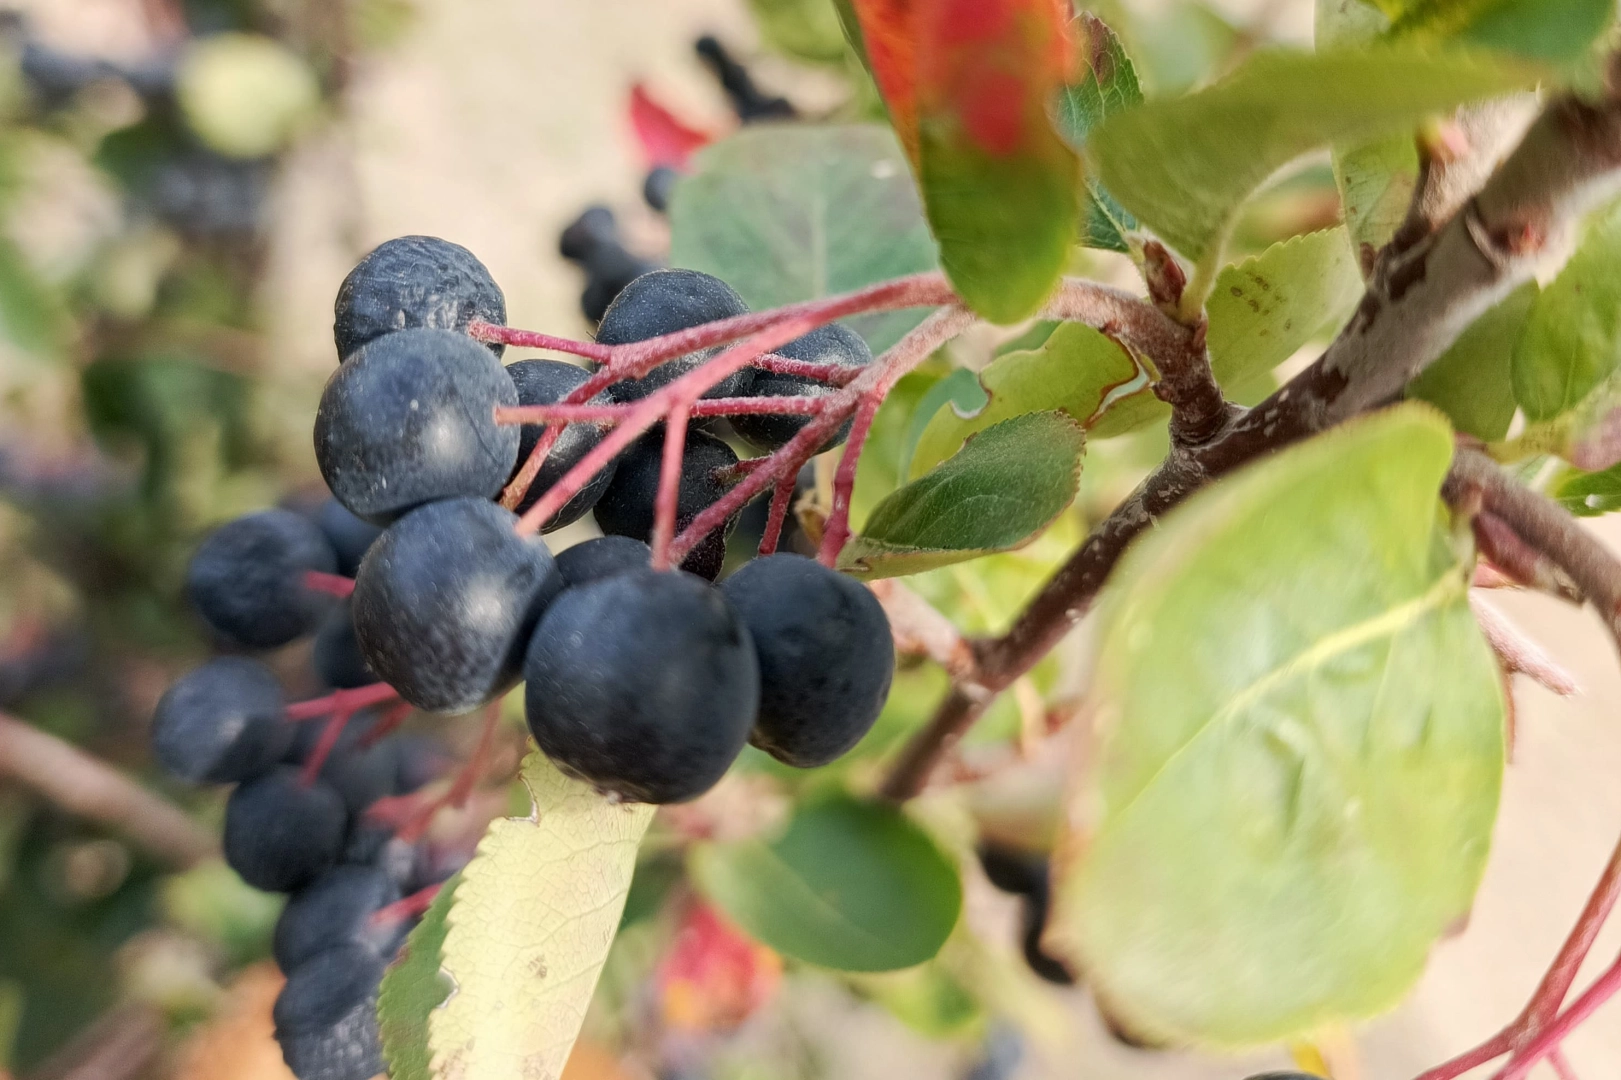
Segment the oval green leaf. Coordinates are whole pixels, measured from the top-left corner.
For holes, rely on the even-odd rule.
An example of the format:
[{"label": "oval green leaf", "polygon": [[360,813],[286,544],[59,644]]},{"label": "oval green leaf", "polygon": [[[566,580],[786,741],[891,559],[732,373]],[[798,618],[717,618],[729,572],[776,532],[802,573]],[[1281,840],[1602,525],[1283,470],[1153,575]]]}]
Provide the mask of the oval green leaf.
[{"label": "oval green leaf", "polygon": [[1416,982],[1432,944],[1469,908],[1485,864],[1503,769],[1504,712],[1497,666],[1468,608],[1466,563],[1451,543],[1436,494],[1452,457],[1452,433],[1441,417],[1426,407],[1405,404],[1287,450],[1190,499],[1125,556],[1100,617],[1094,683],[1097,742],[1088,751],[1095,773],[1077,796],[1056,880],[1052,941],[1080,960],[1089,983],[1131,1029],[1170,1041],[1232,1047],[1272,1043],[1388,1009]]},{"label": "oval green leaf", "polygon": [[[697,156],[697,171],[677,185],[671,208],[671,264],[710,273],[728,282],[757,310],[849,291],[879,281],[936,268],[939,259],[905,160],[893,133],[879,125],[795,125],[754,126],[707,148]],[[888,347],[919,322],[924,314],[914,310],[853,317],[849,322],[877,352]]]},{"label": "oval green leaf", "polygon": [[1022,546],[1051,524],[1076,496],[1085,431],[1074,419],[1060,412],[1037,412],[998,423],[973,436],[958,453],[923,476],[894,491],[874,508],[861,534],[852,538],[840,554],[839,567],[862,577],[886,577],[910,574]]},{"label": "oval green leaf", "polygon": [[690,856],[690,873],[704,895],[751,935],[783,954],[814,965],[841,970],[872,972],[907,968],[934,957],[955,926],[961,905],[961,886],[956,867],[927,834],[895,808],[838,795],[801,805],[780,837],[768,842],[756,839],[695,847]]},{"label": "oval green leaf", "polygon": [[1101,180],[1126,208],[1184,254],[1197,262],[1218,249],[1240,204],[1280,168],[1308,151],[1328,144],[1366,139],[1415,124],[1429,114],[1536,84],[1536,70],[1506,58],[1427,52],[1411,47],[1386,46],[1377,49],[1309,54],[1278,51],[1258,52],[1231,75],[1207,89],[1179,98],[1151,102],[1109,118],[1089,139],[1088,154]]}]

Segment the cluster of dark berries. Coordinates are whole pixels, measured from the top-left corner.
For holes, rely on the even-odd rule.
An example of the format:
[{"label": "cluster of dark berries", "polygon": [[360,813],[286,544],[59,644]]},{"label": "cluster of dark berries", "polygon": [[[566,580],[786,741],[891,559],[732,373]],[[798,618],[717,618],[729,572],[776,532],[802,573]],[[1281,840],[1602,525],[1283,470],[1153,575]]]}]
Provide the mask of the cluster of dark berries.
[{"label": "cluster of dark berries", "polygon": [[[410,709],[459,714],[489,704],[525,678],[527,723],[541,749],[561,768],[617,798],[662,803],[693,799],[718,781],[749,741],[790,765],[817,767],[848,751],[871,727],[888,695],[895,650],[884,611],[866,588],[800,554],[753,559],[717,586],[730,521],[697,545],[679,570],[653,570],[650,546],[664,435],[661,427],[627,448],[542,525],[547,532],[591,513],[606,534],[553,556],[541,537],[518,530],[519,517],[495,501],[541,440],[545,425],[498,423],[498,407],[558,402],[589,378],[587,370],[550,359],[502,364],[503,349],[468,332],[505,323],[505,298],[484,267],[465,248],[429,237],[404,237],[379,246],[345,279],[336,302],[335,336],[342,362],[324,391],[315,423],[316,456],[333,498],[308,515],[275,508],[231,521],[204,540],[188,568],[188,598],[220,639],[238,650],[271,649],[314,634],[313,665],[334,694],[331,721],[291,723],[279,682],[259,660],[223,655],[183,678],[163,699],[153,726],[159,760],[187,781],[239,783],[226,812],[226,858],[249,883],[294,894],[276,934],[276,953],[290,979],[275,1015],[287,1059],[303,1080],[370,1075],[377,1043],[370,1014],[378,978],[409,920],[379,917],[449,873],[367,814],[379,799],[411,792],[431,776],[400,738],[380,739]],[[743,301],[719,279],[686,270],[655,270],[633,279],[603,315],[599,342],[631,343],[745,312]],[[687,432],[678,501],[678,528],[723,495],[738,475],[738,453],[716,432],[696,424]],[[602,441],[603,427],[573,422],[554,441],[519,509],[523,510]],[[858,367],[872,358],[859,336],[831,325],[778,350],[793,359]],[[830,389],[807,379],[746,368],[715,389],[716,395],[818,395]],[[711,349],[607,387],[600,401],[619,404],[640,399],[708,360]],[[796,416],[737,416],[732,435],[757,447],[779,448],[808,421]],[[394,701],[382,716],[355,709]]]},{"label": "cluster of dark berries", "polygon": [[381,976],[423,906],[403,899],[424,896],[461,866],[467,855],[398,837],[394,827],[369,815],[386,799],[412,794],[447,773],[451,761],[435,739],[388,733],[400,717],[365,708],[349,714],[339,698],[335,720],[293,719],[282,683],[267,664],[245,653],[274,648],[313,634],[312,667],[322,684],[337,691],[376,683],[357,647],[349,603],[311,584],[353,572],[379,531],[329,499],[308,514],[277,508],[248,515],[219,528],[198,548],[187,571],[187,594],[227,651],[181,677],[161,698],[151,724],[155,758],[171,775],[194,784],[236,784],[225,809],[224,852],[228,863],[249,885],[291,895],[274,931],[273,954],[288,980],[275,1008],[277,1032],[289,1064],[303,1080],[366,1078],[382,1069],[373,1006]]}]

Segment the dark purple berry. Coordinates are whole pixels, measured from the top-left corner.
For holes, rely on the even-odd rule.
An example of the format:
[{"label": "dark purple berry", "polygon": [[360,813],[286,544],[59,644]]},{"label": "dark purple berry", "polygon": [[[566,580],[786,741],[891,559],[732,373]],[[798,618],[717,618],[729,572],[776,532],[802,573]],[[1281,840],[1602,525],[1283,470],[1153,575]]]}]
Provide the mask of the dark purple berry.
[{"label": "dark purple berry", "polygon": [[534,633],[525,662],[527,719],[539,747],[561,768],[623,798],[656,804],[693,799],[718,782],[742,749],[754,720],[759,691],[758,667],[745,627],[720,592],[691,575],[636,569],[566,590],[551,606]]},{"label": "dark purple berry", "polygon": [[321,503],[315,514],[317,524],[330,543],[337,557],[337,572],[344,576],[353,577],[365,552],[381,533],[381,526],[365,521],[351,512],[335,499],[328,498]]},{"label": "dark purple berry", "polygon": [[360,651],[353,624],[352,602],[346,599],[327,614],[317,631],[312,649],[312,665],[323,684],[331,689],[350,689],[378,682],[377,676],[369,669]]},{"label": "dark purple berry", "polygon": [[415,329],[389,334],[356,351],[337,369],[324,390],[315,423],[315,450],[322,474],[335,497],[352,512],[372,522],[385,523],[426,502],[458,496],[491,497],[498,493],[514,469],[520,437],[517,426],[496,424],[493,409],[517,404],[517,390],[497,359],[470,338],[447,330]]},{"label": "dark purple berry", "polygon": [[380,927],[371,917],[380,909],[400,898],[399,888],[382,871],[368,866],[337,865],[291,896],[276,924],[271,950],[278,965],[284,972],[292,971],[319,953],[344,945],[358,944],[380,954],[382,946],[394,938],[394,927]]},{"label": "dark purple berry", "polygon": [[[341,284],[334,307],[334,336],[340,361],[376,338],[404,329],[433,328],[462,333],[474,319],[501,326],[507,318],[503,293],[482,263],[465,247],[431,236],[404,236],[383,243],[361,260]],[[504,346],[492,343],[487,347],[498,358]]]},{"label": "dark purple berry", "polygon": [[368,1080],[384,1071],[376,1014],[377,996],[385,963],[370,950],[360,945],[345,945],[318,953],[291,971],[273,1009],[275,1033],[288,1066],[299,1080]]},{"label": "dark purple berry", "polygon": [[199,546],[187,567],[186,590],[189,601],[213,630],[229,642],[251,648],[275,648],[313,631],[333,601],[329,595],[307,588],[304,575],[309,571],[333,573],[337,558],[320,530],[309,520],[289,510],[270,509],[236,519],[216,529]]},{"label": "dark purple berry", "polygon": [[369,667],[413,705],[432,712],[465,712],[493,699],[516,682],[528,637],[542,611],[563,586],[553,558],[541,538],[515,533],[516,516],[490,502],[465,497],[432,503],[408,514],[385,532],[362,563],[353,596],[356,632]]},{"label": "dark purple berry", "polygon": [[[663,429],[657,429],[634,442],[621,457],[615,476],[595,508],[596,520],[604,533],[650,542],[652,536],[664,441]],[[731,485],[728,471],[737,465],[737,456],[725,442],[701,430],[687,431],[678,496],[676,530],[678,534],[701,512],[725,494]],[[736,523],[736,513],[702,539],[687,555],[680,568],[709,580],[717,578],[724,562],[726,538]]]},{"label": "dark purple berry", "polygon": [[155,756],[169,774],[190,782],[235,782],[253,778],[276,764],[292,740],[294,727],[284,717],[285,701],[282,688],[274,673],[261,662],[241,657],[219,657],[186,674],[161,697],[153,717],[152,739]]}]

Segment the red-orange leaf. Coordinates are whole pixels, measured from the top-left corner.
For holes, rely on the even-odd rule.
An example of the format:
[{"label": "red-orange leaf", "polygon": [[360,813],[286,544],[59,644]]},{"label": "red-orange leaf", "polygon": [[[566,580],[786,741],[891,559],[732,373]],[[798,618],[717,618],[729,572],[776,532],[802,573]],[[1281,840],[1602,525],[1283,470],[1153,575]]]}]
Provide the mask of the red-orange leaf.
[{"label": "red-orange leaf", "polygon": [[869,67],[888,109],[892,123],[909,157],[915,165],[917,161],[916,86],[915,63],[915,10],[919,5],[917,0],[853,0]]}]

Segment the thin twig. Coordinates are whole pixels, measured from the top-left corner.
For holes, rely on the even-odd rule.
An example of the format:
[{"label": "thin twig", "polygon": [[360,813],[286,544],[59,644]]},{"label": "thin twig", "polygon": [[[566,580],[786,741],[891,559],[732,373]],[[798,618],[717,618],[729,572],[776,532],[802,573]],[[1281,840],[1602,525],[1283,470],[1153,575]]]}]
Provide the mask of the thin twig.
[{"label": "thin twig", "polygon": [[1471,592],[1470,603],[1477,622],[1503,669],[1510,674],[1523,674],[1555,694],[1569,696],[1576,694],[1580,688],[1573,675],[1555,660],[1506,616],[1478,594]]},{"label": "thin twig", "polygon": [[118,770],[74,746],[15,717],[0,712],[0,775],[25,785],[64,810],[122,833],[138,846],[171,865],[184,868],[219,854],[217,841],[210,833],[165,799],[139,785]]}]

